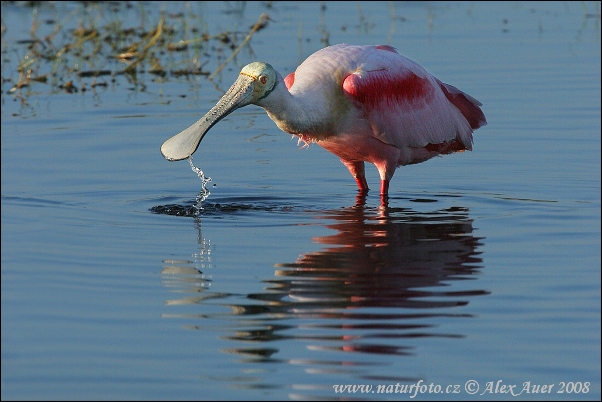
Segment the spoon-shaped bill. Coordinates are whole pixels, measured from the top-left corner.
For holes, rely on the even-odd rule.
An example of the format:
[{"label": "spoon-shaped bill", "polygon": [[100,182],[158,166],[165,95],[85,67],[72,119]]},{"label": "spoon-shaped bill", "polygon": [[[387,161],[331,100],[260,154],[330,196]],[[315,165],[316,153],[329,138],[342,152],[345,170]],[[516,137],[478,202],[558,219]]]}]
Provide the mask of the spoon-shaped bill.
[{"label": "spoon-shaped bill", "polygon": [[174,161],[186,159],[196,151],[203,137],[209,129],[222,119],[235,110],[252,102],[254,89],[254,81],[251,77],[244,75],[239,75],[239,77],[227,92],[209,112],[199,120],[191,126],[164,142],[161,148],[161,152],[166,159],[170,161]]}]

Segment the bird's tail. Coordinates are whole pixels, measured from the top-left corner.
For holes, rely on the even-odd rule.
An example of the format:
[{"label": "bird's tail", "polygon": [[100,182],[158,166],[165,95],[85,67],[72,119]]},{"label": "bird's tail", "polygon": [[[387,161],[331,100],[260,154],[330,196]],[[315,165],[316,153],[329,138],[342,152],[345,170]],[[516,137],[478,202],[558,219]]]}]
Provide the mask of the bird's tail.
[{"label": "bird's tail", "polygon": [[487,123],[485,116],[480,107],[483,104],[474,98],[453,86],[444,83],[436,79],[448,100],[459,110],[469,123],[471,128],[474,130],[486,125]]}]

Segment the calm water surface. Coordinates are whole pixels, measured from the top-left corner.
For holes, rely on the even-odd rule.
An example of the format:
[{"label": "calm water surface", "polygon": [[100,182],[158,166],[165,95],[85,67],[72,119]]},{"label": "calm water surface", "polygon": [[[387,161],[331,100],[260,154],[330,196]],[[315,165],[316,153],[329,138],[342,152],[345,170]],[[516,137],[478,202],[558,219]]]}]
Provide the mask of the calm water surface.
[{"label": "calm water surface", "polygon": [[[53,93],[49,83],[27,88],[27,107],[8,91],[15,82],[2,84],[2,281],[1,399],[525,399],[600,399],[600,128],[600,3],[268,3],[217,3],[190,5],[150,3],[142,11],[156,19],[163,8],[172,13],[185,12],[214,34],[231,29],[247,31],[263,11],[273,19],[211,83],[205,76],[160,78],[142,73],[135,82],[123,76],[93,92]],[[490,124],[476,132],[474,150],[399,169],[391,183],[389,206],[381,209],[377,193],[357,199],[355,183],[338,159],[315,145],[302,150],[256,106],[237,111],[212,129],[195,155],[194,163],[212,177],[210,196],[194,214],[201,183],[186,162],[167,163],[158,150],[163,141],[202,116],[232,83],[242,66],[257,59],[267,61],[285,74],[326,43],[390,44],[440,78],[479,99]],[[2,2],[3,78],[15,74],[14,41],[29,38],[32,10]],[[515,398],[487,387],[499,382],[520,393],[524,386],[552,386],[550,394],[523,392]],[[417,385],[425,385],[417,395],[375,392],[377,386]],[[59,18],[82,5],[62,4],[38,9],[45,18]],[[142,7],[136,6],[119,15],[130,25],[140,24]],[[372,385],[374,392],[335,392],[334,385]],[[377,170],[368,166],[368,183],[378,188]],[[212,72],[220,63],[208,58],[206,68]],[[98,26],[114,17],[108,10]]]}]

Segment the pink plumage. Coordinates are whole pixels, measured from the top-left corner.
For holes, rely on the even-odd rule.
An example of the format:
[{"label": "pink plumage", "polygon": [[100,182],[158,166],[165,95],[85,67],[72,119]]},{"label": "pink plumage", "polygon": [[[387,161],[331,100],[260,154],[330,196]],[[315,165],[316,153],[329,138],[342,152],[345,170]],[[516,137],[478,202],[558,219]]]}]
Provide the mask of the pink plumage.
[{"label": "pink plumage", "polygon": [[359,190],[366,190],[363,162],[373,163],[379,171],[381,179],[381,190],[386,190],[395,170],[398,166],[422,162],[440,154],[472,149],[472,131],[486,124],[486,119],[480,108],[481,103],[454,87],[443,83],[431,75],[418,64],[399,54],[391,46],[366,46],[336,45],[318,51],[301,64],[285,81],[290,93],[294,96],[314,97],[317,102],[328,105],[324,114],[331,122],[331,132],[326,134],[306,132],[302,134],[304,139],[311,138],[318,144],[338,156],[358,182]]}]

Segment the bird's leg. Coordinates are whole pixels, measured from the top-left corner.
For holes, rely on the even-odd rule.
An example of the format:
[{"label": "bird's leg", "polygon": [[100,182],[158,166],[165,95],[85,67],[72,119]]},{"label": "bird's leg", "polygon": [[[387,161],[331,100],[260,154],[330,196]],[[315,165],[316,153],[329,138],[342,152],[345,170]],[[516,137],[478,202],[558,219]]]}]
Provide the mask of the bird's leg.
[{"label": "bird's leg", "polygon": [[367,193],[369,189],[365,176],[356,176],[355,179],[358,186],[358,191],[363,194]]},{"label": "bird's leg", "polygon": [[381,196],[388,196],[389,182],[389,180],[381,180],[380,193]]},{"label": "bird's leg", "polygon": [[381,206],[383,207],[387,207],[388,205],[388,201],[389,197],[388,194],[389,184],[389,180],[381,180],[381,187],[380,194]]},{"label": "bird's leg", "polygon": [[388,198],[389,183],[396,169],[396,165],[397,157],[393,158],[389,158],[383,161],[379,161],[374,163],[377,168],[381,179],[380,186],[380,191],[381,199],[384,197]]},{"label": "bird's leg", "polygon": [[357,161],[348,161],[341,159],[341,161],[348,169],[351,174],[355,179],[358,187],[358,191],[363,194],[367,193],[369,189],[365,175],[365,169],[363,161],[355,162]]}]

